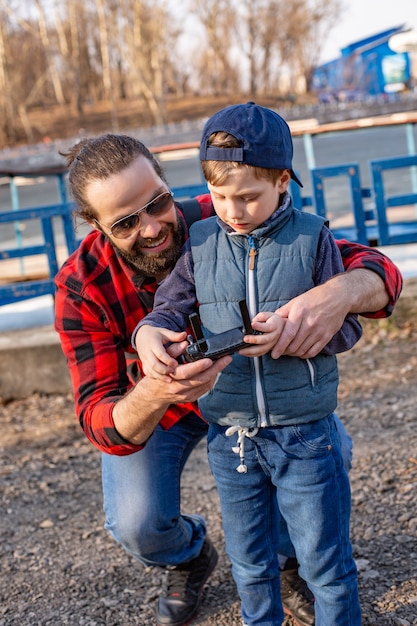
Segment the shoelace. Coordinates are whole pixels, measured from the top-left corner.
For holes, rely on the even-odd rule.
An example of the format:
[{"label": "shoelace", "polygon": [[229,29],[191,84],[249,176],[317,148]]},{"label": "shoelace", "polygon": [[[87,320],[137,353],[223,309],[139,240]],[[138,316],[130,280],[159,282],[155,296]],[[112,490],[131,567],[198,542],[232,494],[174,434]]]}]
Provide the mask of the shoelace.
[{"label": "shoelace", "polygon": [[169,571],[166,583],[166,588],[165,595],[168,596],[181,597],[185,595],[189,573],[186,569],[175,568]]},{"label": "shoelace", "polygon": [[236,433],[238,434],[237,446],[232,447],[232,451],[240,456],[240,463],[236,470],[237,472],[242,473],[247,473],[247,467],[244,461],[244,457],[245,437],[252,438],[259,432],[259,428],[250,429],[246,427],[236,426],[230,426],[225,432],[226,436],[231,436]]}]

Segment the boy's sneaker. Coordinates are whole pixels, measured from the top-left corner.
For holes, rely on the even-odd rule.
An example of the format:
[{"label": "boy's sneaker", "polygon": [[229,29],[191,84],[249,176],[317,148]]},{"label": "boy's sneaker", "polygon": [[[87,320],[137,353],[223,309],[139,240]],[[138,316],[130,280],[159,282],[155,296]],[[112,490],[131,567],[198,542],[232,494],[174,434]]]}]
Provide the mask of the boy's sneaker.
[{"label": "boy's sneaker", "polygon": [[298,626],[314,626],[315,622],[314,603],[314,596],[307,586],[306,582],[299,576],[298,569],[298,564],[296,558],[288,558],[284,569],[280,571],[281,596],[284,612],[288,615],[290,615]]},{"label": "boy's sneaker", "polygon": [[166,588],[157,603],[156,616],[158,626],[185,626],[197,615],[202,599],[204,585],[214,570],[218,560],[218,554],[210,540],[206,538],[199,556],[189,562],[168,570],[167,575]]}]

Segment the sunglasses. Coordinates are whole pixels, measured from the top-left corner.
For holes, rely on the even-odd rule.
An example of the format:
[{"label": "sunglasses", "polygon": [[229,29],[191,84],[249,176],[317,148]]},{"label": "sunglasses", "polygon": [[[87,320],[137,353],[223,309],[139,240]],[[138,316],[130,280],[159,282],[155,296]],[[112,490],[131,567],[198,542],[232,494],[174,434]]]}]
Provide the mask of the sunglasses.
[{"label": "sunglasses", "polygon": [[171,191],[167,191],[160,194],[138,210],[118,220],[112,224],[109,230],[110,234],[116,238],[123,239],[128,238],[139,228],[141,219],[140,215],[144,212],[153,217],[158,217],[164,214],[171,207],[173,200],[173,194]]}]

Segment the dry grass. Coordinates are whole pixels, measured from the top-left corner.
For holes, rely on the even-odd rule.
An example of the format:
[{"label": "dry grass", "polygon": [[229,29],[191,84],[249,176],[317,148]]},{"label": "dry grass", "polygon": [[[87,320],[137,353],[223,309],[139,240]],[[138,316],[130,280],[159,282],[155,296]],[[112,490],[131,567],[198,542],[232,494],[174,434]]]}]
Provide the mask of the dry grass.
[{"label": "dry grass", "polygon": [[[71,138],[82,132],[92,134],[110,131],[118,132],[133,127],[148,127],[153,125],[153,120],[145,105],[141,102],[129,101],[119,101],[112,110],[110,103],[99,102],[93,105],[84,104],[83,114],[79,114],[69,106],[63,106],[39,107],[29,112],[28,117],[29,125],[32,131],[32,136],[28,137],[24,130],[23,126],[19,125],[16,130],[16,144],[36,143],[44,141]],[[196,96],[168,97],[165,104],[166,114],[166,123],[198,119],[211,115],[218,109],[228,105],[246,101],[251,98],[243,94],[238,94],[233,97],[229,96]],[[277,106],[279,99],[275,96],[259,96],[256,101],[260,104],[267,106]]]}]

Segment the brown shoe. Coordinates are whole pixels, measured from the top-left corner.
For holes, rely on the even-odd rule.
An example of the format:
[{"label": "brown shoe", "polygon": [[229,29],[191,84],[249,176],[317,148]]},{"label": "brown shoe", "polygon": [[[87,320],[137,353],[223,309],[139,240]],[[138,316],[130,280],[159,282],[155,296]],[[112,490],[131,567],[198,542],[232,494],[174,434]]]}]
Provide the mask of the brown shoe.
[{"label": "brown shoe", "polygon": [[298,626],[314,626],[315,622],[314,601],[314,596],[307,586],[306,582],[299,576],[298,569],[298,564],[295,558],[288,558],[284,569],[280,572],[281,596],[284,613],[291,616]]}]

